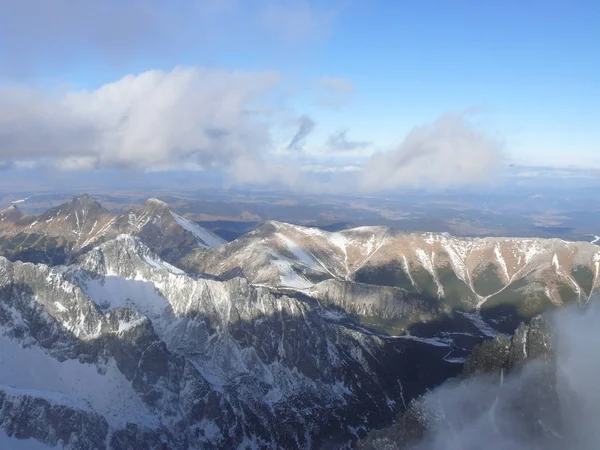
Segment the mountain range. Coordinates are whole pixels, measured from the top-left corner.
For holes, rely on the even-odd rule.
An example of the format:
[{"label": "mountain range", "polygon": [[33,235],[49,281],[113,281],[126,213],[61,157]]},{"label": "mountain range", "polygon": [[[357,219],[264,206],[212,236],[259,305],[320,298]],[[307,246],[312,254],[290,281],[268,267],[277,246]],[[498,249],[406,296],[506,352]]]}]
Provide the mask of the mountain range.
[{"label": "mountain range", "polygon": [[569,303],[586,304],[598,288],[600,249],[591,243],[541,239],[491,238],[470,239],[430,233],[402,233],[383,227],[366,227],[334,232],[271,221],[228,243],[174,211],[160,200],[150,199],[141,207],[113,215],[86,194],[37,216],[25,216],[14,206],[0,212],[0,369],[0,445],[67,449],[340,448],[351,446],[371,430],[390,425],[414,398],[460,373],[473,348],[487,339],[512,334],[523,320]]},{"label": "mountain range", "polygon": [[24,216],[15,204],[0,212],[0,244],[4,255],[11,259],[52,264],[65,264],[95,245],[123,234],[140,237],[143,241],[151,243],[153,249],[166,261],[178,261],[185,253],[197,248],[217,246],[225,242],[222,239],[191,221],[173,212],[165,202],[151,198],[140,208],[129,209],[118,215],[110,213],[88,195],[82,195],[67,203],[51,209],[38,216]]}]

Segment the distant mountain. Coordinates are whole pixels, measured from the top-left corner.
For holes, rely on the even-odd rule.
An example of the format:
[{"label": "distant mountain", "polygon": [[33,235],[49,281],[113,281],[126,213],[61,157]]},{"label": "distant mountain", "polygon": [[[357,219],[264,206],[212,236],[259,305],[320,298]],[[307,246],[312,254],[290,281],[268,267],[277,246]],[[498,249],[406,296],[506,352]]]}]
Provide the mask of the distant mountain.
[{"label": "distant mountain", "polygon": [[40,215],[24,217],[14,206],[0,212],[0,247],[4,255],[9,259],[54,264],[62,264],[72,261],[74,257],[95,245],[124,233],[134,236],[138,236],[166,260],[176,262],[185,254],[195,248],[202,248],[224,244],[222,239],[171,210],[167,204],[156,199],[150,199],[140,208],[128,210],[118,216],[110,213],[88,195],[82,195],[67,203],[51,209]]}]

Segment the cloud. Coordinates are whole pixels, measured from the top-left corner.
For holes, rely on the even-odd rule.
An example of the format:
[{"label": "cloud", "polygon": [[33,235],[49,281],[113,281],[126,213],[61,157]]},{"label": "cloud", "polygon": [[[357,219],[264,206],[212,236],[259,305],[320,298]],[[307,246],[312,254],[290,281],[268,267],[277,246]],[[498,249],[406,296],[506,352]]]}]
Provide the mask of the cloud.
[{"label": "cloud", "polygon": [[308,136],[313,130],[316,124],[311,118],[306,115],[301,115],[297,120],[298,128],[296,132],[290,141],[287,147],[288,150],[301,150],[305,143],[305,141]]},{"label": "cloud", "polygon": [[235,165],[238,159],[259,161],[270,146],[270,124],[255,114],[247,113],[247,109],[261,102],[265,95],[276,87],[280,78],[276,72],[235,72],[178,67],[169,72],[155,70],[136,75],[129,75],[92,91],[51,93],[22,86],[8,86],[0,89],[0,160],[21,161],[42,160],[70,170],[85,170],[95,168],[131,168],[141,170],[195,166],[203,170],[213,169],[226,171]]},{"label": "cloud", "polygon": [[363,149],[367,147],[372,143],[364,141],[352,141],[348,140],[347,135],[347,130],[342,130],[329,136],[327,141],[327,145],[332,151],[346,152]]},{"label": "cloud", "polygon": [[368,191],[387,190],[416,187],[422,188],[429,187],[435,188],[460,186],[488,181],[499,168],[502,160],[502,144],[496,139],[475,128],[469,123],[466,113],[454,114],[447,113],[441,116],[434,123],[414,128],[406,137],[399,147],[391,151],[375,153],[366,165],[363,178],[363,187]]},{"label": "cloud", "polygon": [[148,59],[159,60],[172,66],[183,53],[215,59],[226,49],[265,52],[278,49],[283,45],[310,41],[314,37],[326,34],[335,15],[315,2],[304,0],[184,0],[176,2],[158,2],[151,0],[80,0],[76,1],[62,0],[0,0],[0,69],[3,76],[19,77],[42,71],[47,77],[47,67],[55,68],[70,64],[89,63],[90,58],[97,64],[128,64],[137,59],[146,64]]},{"label": "cloud", "polygon": [[319,82],[320,85],[325,88],[336,92],[347,93],[353,92],[355,87],[353,82],[352,82],[340,77],[333,77],[323,76]]},{"label": "cloud", "polygon": [[416,450],[457,450],[461,449],[522,450],[536,449],[559,450],[565,449],[584,450],[600,448],[600,391],[597,386],[600,373],[600,355],[596,349],[600,338],[600,330],[597,326],[600,316],[600,308],[596,300],[591,301],[586,309],[570,308],[556,313],[551,327],[553,345],[556,349],[556,357],[546,362],[531,362],[502,380],[498,375],[480,375],[462,382],[449,382],[425,395],[421,410],[421,417],[427,422],[428,426],[421,443],[412,447]]}]

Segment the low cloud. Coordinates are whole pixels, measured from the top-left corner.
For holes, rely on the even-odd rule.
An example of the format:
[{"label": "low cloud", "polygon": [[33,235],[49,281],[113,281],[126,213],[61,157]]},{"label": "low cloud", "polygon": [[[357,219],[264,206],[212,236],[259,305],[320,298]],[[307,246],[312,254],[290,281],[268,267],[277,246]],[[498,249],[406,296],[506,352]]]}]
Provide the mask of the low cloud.
[{"label": "low cloud", "polygon": [[365,141],[353,141],[348,139],[347,134],[347,130],[343,130],[329,136],[327,141],[327,145],[331,150],[339,152],[349,152],[364,149],[368,147],[372,143]]},{"label": "low cloud", "polygon": [[83,170],[103,168],[130,168],[142,170],[194,167],[204,170],[214,169],[227,171],[240,159],[260,161],[263,153],[270,147],[269,124],[255,114],[248,114],[247,109],[259,103],[279,82],[279,74],[269,72],[234,72],[179,67],[169,72],[154,70],[134,76],[130,75],[92,91],[51,93],[20,86],[10,86],[0,89],[0,160],[13,161],[29,161],[42,160],[70,170]]},{"label": "low cloud", "polygon": [[556,358],[548,362],[530,362],[522,369],[502,379],[497,375],[481,375],[460,383],[448,383],[426,395],[423,402],[422,417],[429,425],[421,443],[410,448],[420,450],[456,450],[465,449],[518,450],[540,449],[553,450],[588,450],[600,448],[600,391],[597,386],[600,373],[600,355],[597,350],[600,339],[600,330],[597,325],[600,318],[600,308],[596,299],[591,301],[585,311],[576,307],[556,313],[553,328],[553,339],[556,350]]},{"label": "low cloud", "polygon": [[308,136],[312,132],[315,127],[316,123],[312,119],[306,115],[301,115],[297,120],[298,127],[296,132],[290,141],[287,147],[288,150],[302,150]]},{"label": "low cloud", "polygon": [[362,182],[364,189],[368,191],[389,190],[398,188],[429,187],[437,188],[461,186],[488,181],[500,167],[502,160],[502,143],[470,124],[466,113],[454,114],[447,113],[443,115],[431,124],[414,128],[406,137],[399,147],[393,150],[375,153],[366,165]]}]

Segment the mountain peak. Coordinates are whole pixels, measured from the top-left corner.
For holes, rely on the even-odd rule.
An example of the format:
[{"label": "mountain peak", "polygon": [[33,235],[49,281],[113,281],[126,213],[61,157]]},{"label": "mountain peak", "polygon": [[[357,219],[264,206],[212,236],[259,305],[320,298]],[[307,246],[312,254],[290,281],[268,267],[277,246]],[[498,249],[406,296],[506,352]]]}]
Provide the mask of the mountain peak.
[{"label": "mountain peak", "polygon": [[102,211],[105,211],[101,204],[95,200],[88,194],[83,194],[74,198],[68,203],[64,205],[67,210],[71,211],[83,209]]},{"label": "mountain peak", "polygon": [[148,208],[159,209],[169,209],[170,211],[170,207],[167,203],[156,198],[150,198],[146,201],[144,206]]},{"label": "mountain peak", "polygon": [[12,204],[12,205],[2,210],[0,210],[0,220],[16,220],[22,217],[24,215],[21,211],[16,205]]}]

